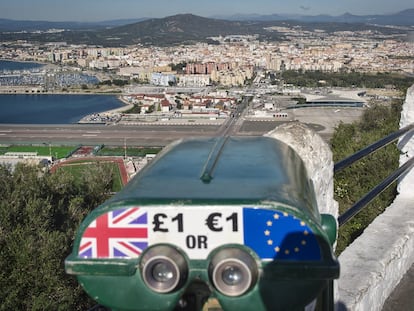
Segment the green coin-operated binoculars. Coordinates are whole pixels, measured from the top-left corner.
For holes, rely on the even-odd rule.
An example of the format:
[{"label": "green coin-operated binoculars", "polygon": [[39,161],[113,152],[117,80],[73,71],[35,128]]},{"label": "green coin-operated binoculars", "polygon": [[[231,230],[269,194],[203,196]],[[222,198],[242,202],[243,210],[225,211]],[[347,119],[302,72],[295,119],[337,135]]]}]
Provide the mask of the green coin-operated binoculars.
[{"label": "green coin-operated binoculars", "polygon": [[99,303],[114,310],[200,310],[207,299],[216,297],[223,310],[301,310],[318,297],[324,296],[325,310],[333,307],[332,280],[339,277],[339,265],[332,252],[332,246],[336,238],[336,219],[329,214],[322,215],[318,212],[312,183],[308,178],[303,162],[293,149],[280,141],[269,137],[222,137],[181,141],[169,146],[148,165],[122,190],[91,213],[83,222],[76,237],[72,253],[65,261],[66,272],[75,275],[88,294]]}]

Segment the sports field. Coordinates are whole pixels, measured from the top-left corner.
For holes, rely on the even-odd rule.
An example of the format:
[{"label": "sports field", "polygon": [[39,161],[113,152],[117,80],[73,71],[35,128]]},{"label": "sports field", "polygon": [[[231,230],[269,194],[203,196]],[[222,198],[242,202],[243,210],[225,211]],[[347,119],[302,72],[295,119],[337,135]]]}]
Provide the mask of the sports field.
[{"label": "sports field", "polygon": [[63,170],[68,172],[76,178],[81,178],[82,174],[84,174],[85,170],[93,166],[104,165],[109,167],[112,172],[113,176],[113,181],[114,179],[112,190],[113,192],[117,192],[122,189],[123,185],[120,169],[118,163],[109,161],[102,161],[98,159],[95,160],[91,159],[84,159],[86,160],[72,161],[69,163],[62,163],[58,168],[59,170]]}]

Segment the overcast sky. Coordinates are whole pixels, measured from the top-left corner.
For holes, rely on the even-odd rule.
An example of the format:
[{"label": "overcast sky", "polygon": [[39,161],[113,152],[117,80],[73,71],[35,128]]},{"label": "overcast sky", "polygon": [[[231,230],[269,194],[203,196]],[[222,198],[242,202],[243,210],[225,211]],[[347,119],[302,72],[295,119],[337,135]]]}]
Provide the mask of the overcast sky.
[{"label": "overcast sky", "polygon": [[163,17],[183,13],[190,13],[207,17],[222,15],[244,14],[248,13],[269,14],[293,14],[316,15],[320,14],[339,15],[347,12],[357,15],[382,14],[395,13],[407,9],[414,8],[414,2],[410,0],[285,0],[227,0],[146,0],[24,0],[0,0],[0,18],[28,20],[69,21],[97,21],[132,18],[151,17]]}]

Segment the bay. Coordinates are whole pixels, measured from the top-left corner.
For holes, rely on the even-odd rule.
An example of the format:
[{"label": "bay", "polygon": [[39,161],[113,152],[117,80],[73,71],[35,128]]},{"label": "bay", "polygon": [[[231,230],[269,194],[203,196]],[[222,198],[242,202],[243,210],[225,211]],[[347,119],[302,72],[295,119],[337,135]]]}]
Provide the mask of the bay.
[{"label": "bay", "polygon": [[94,113],[99,113],[124,106],[124,104],[114,95],[71,95],[31,94],[0,94],[0,123],[5,124],[69,124],[76,123],[85,116]]}]

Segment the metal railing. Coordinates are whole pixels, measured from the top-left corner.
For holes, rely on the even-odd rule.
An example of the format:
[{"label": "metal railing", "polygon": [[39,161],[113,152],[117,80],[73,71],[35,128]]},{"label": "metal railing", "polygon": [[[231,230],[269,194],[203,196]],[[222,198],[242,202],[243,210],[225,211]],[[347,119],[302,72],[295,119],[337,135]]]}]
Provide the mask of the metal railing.
[{"label": "metal railing", "polygon": [[[396,180],[410,171],[414,166],[414,157],[412,157],[401,166],[393,172],[346,211],[337,218],[340,227],[358,213],[376,197],[392,184]],[[364,157],[376,151],[377,150],[386,146],[404,135],[414,135],[414,123],[413,123],[385,137],[348,157],[334,164],[334,173],[336,173]]]}]

